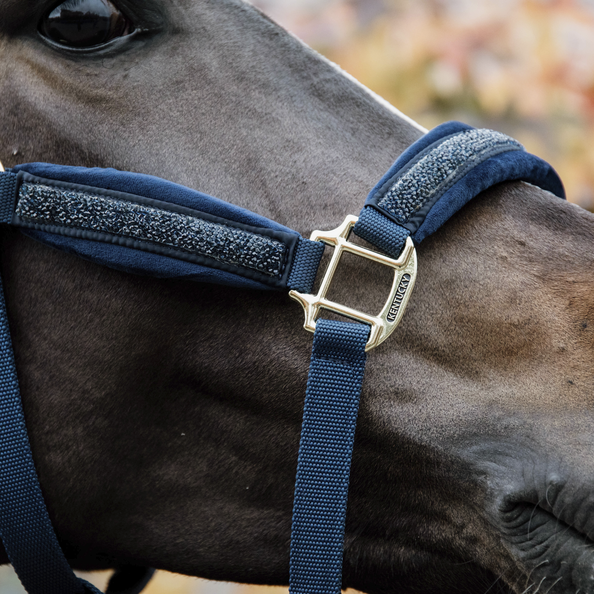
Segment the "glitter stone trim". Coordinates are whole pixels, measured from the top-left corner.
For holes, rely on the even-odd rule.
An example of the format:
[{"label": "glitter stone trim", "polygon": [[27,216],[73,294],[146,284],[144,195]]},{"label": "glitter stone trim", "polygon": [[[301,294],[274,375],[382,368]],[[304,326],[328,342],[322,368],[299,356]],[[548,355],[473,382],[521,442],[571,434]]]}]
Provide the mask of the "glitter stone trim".
[{"label": "glitter stone trim", "polygon": [[241,266],[272,276],[279,276],[282,271],[287,247],[281,242],[265,236],[191,216],[113,198],[45,185],[24,182],[20,187],[16,213],[24,222],[42,225],[51,225],[104,233],[170,247],[192,254],[208,257],[225,264]]},{"label": "glitter stone trim", "polygon": [[444,186],[455,183],[460,168],[464,166],[464,171],[477,161],[483,160],[487,154],[491,156],[511,150],[524,150],[523,146],[513,139],[501,133],[483,129],[474,129],[457,134],[446,140],[430,151],[404,173],[388,190],[377,205],[391,214],[400,223],[405,223],[435,195],[444,191]]}]

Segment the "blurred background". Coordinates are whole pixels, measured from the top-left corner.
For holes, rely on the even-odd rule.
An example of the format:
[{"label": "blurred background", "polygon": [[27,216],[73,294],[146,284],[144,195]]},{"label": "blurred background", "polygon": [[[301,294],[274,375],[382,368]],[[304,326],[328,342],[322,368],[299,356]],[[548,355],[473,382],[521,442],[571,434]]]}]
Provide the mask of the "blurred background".
[{"label": "blurred background", "polygon": [[[252,0],[255,4],[283,26],[340,66],[406,114],[428,128],[450,119],[458,119],[474,125],[493,128],[514,136],[530,151],[551,162],[563,178],[570,200],[594,211],[594,0]],[[285,594],[285,588],[261,588],[213,582],[159,572],[144,592],[151,594]],[[0,570],[0,594],[24,594],[18,580],[8,567]],[[99,587],[104,589],[109,573],[83,575]]]}]

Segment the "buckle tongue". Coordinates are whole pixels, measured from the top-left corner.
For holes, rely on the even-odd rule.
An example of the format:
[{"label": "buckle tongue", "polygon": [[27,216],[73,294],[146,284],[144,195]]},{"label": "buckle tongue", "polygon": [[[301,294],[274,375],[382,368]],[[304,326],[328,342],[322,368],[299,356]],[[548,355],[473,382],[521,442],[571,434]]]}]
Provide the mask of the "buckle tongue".
[{"label": "buckle tongue", "polygon": [[[316,320],[322,308],[370,325],[371,331],[365,350],[368,351],[383,342],[394,330],[402,318],[416,279],[417,267],[416,251],[410,236],[406,241],[404,248],[398,260],[349,242],[348,236],[359,218],[350,214],[339,227],[330,231],[314,231],[310,237],[311,241],[319,241],[335,247],[333,254],[317,294],[304,294],[294,290],[290,291],[289,295],[301,304],[305,313],[304,329],[314,333],[316,326]],[[385,265],[394,269],[394,278],[388,298],[382,310],[376,317],[327,299],[326,295],[343,252],[348,252]]]}]

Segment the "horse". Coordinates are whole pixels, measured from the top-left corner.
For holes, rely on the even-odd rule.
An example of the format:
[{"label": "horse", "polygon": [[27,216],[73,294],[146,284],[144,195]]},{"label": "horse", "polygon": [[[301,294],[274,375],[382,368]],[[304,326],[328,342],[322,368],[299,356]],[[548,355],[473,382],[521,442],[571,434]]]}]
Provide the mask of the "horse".
[{"label": "horse", "polygon": [[[369,356],[355,441],[344,547],[343,586],[371,593],[594,593],[593,446],[594,215],[523,182],[509,182],[485,191],[418,248],[418,281],[400,328]],[[43,493],[60,542],[72,566],[89,571],[133,563],[211,579],[260,584],[288,584],[292,503],[303,402],[311,344],[299,306],[282,294],[130,275],[45,247],[15,230],[2,229],[0,263],[27,426]],[[368,191],[401,152],[425,131],[242,0],[95,0],[117,11],[127,23],[111,40],[86,47],[72,47],[48,36],[45,24],[56,3],[48,0],[0,0],[0,158],[7,167],[30,161],[115,168],[156,175],[202,191],[275,220],[307,236],[314,229],[331,229],[360,208]],[[344,258],[338,291],[373,308],[382,278],[363,260]]]}]

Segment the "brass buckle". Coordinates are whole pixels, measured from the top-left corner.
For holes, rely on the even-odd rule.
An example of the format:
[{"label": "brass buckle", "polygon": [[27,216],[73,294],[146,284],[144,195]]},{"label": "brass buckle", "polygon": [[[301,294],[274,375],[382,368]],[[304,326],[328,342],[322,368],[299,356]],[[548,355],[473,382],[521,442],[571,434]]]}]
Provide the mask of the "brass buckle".
[{"label": "brass buckle", "polygon": [[[339,227],[330,231],[314,231],[310,237],[311,241],[319,241],[335,247],[334,252],[319,289],[317,295],[305,294],[292,290],[288,294],[301,304],[305,312],[304,328],[308,331],[315,332],[317,318],[322,308],[370,325],[371,331],[365,350],[368,351],[383,342],[394,330],[402,318],[416,279],[417,265],[416,251],[410,236],[406,241],[404,249],[397,260],[349,242],[348,238],[351,230],[358,220],[357,216],[349,215]],[[388,299],[379,315],[373,316],[326,299],[327,293],[341,256],[345,251],[385,265],[394,269],[394,278]]]},{"label": "brass buckle", "polygon": [[3,166],[1,160],[0,162],[0,172],[4,172],[5,170]]}]

